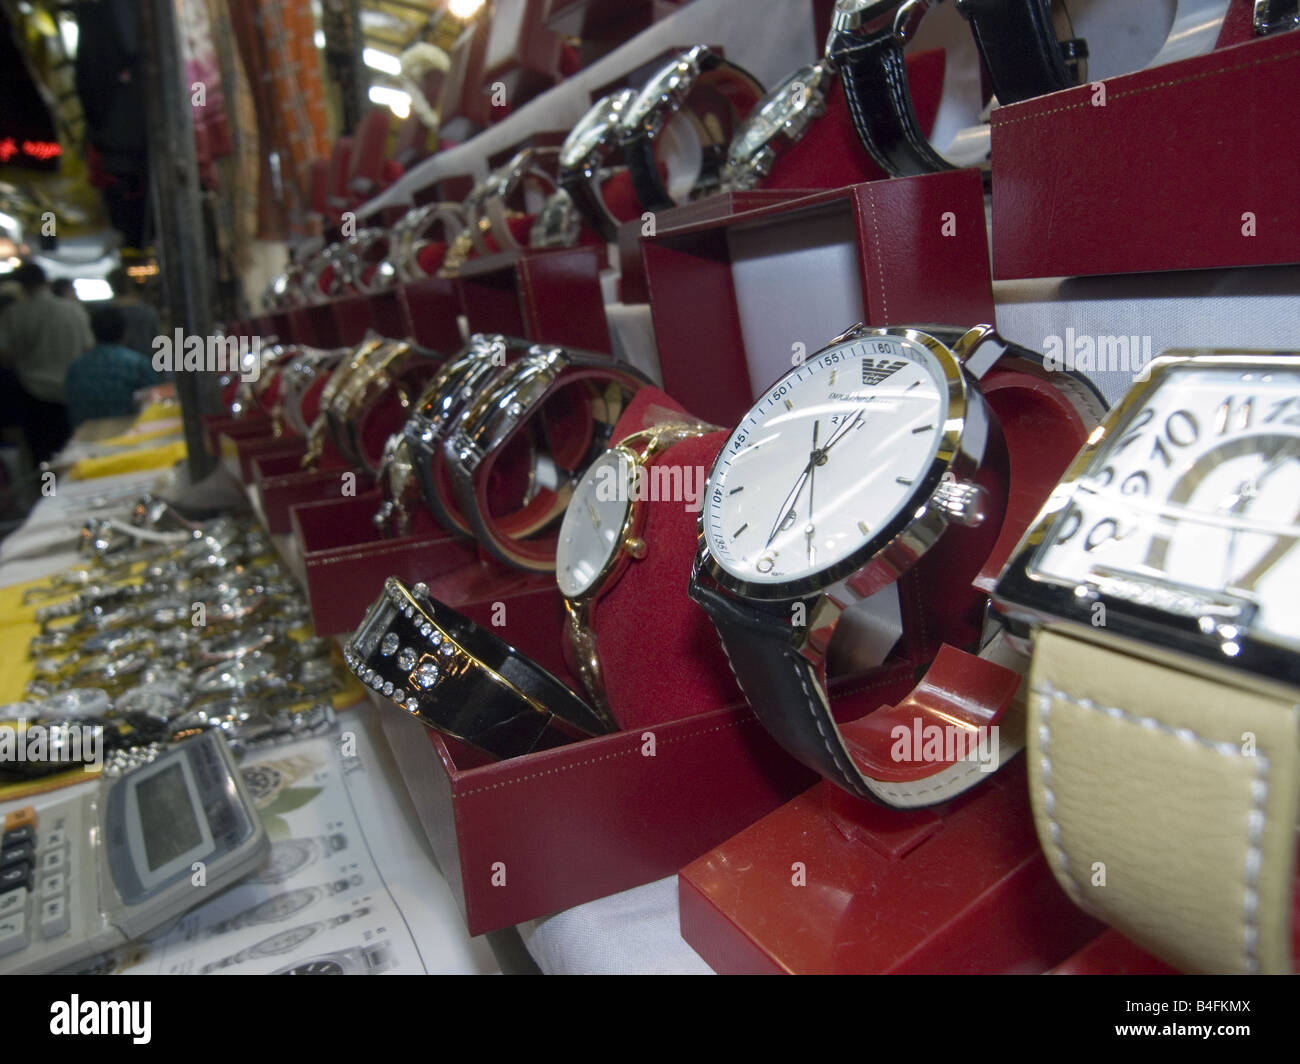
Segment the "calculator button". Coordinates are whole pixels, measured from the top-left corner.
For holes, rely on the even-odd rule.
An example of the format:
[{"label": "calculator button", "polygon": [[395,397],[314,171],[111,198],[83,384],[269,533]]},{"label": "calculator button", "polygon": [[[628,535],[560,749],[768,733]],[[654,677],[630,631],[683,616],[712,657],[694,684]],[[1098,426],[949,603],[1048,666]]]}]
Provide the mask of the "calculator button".
[{"label": "calculator button", "polygon": [[29,930],[27,925],[25,912],[19,911],[0,918],[0,957],[13,953],[26,947],[29,940]]},{"label": "calculator button", "polygon": [[16,829],[27,827],[34,831],[37,825],[37,816],[34,807],[29,806],[9,813],[5,816],[3,828],[5,834],[7,835]]},{"label": "calculator button", "polygon": [[61,896],[43,901],[40,910],[40,923],[42,935],[47,938],[56,937],[66,932],[70,925],[69,912],[66,899]]},{"label": "calculator button", "polygon": [[0,894],[20,888],[31,889],[32,879],[30,866],[23,864],[19,864],[0,869]]},{"label": "calculator button", "polygon": [[40,882],[40,894],[42,898],[49,898],[55,896],[61,896],[67,893],[67,884],[64,872],[60,871],[43,876]]},{"label": "calculator button", "polygon": [[12,913],[24,911],[28,892],[24,887],[19,888],[0,895],[0,920]]},{"label": "calculator button", "polygon": [[33,866],[36,862],[36,855],[35,846],[29,842],[8,848],[0,851],[0,869],[23,863]]},{"label": "calculator button", "polygon": [[42,873],[50,873],[62,870],[66,867],[66,858],[67,854],[64,849],[44,852],[40,857],[40,868]]},{"label": "calculator button", "polygon": [[51,831],[42,833],[42,837],[45,848],[52,849],[62,848],[67,846],[69,841],[66,831],[57,829]]},{"label": "calculator button", "polygon": [[6,830],[0,845],[0,849],[8,849],[14,846],[35,842],[35,829],[27,825]]}]

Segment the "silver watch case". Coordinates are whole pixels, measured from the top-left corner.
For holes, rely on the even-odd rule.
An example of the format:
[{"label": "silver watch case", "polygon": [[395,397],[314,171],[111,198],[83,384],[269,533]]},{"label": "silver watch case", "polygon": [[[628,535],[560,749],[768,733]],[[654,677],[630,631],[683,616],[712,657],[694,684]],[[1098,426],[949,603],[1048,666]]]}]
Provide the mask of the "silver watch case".
[{"label": "silver watch case", "polygon": [[[800,140],[814,121],[825,114],[827,92],[835,73],[831,65],[823,60],[796,70],[769,93],[737,130],[730,144],[723,174],[724,186],[730,189],[750,189],[768,176],[777,158]],[[769,131],[764,135],[760,132],[765,126]]]},{"label": "silver watch case", "polygon": [[[955,519],[953,491],[969,484],[982,463],[989,434],[990,416],[982,396],[963,367],[964,360],[988,333],[985,329],[972,329],[951,348],[924,332],[908,328],[870,328],[858,324],[809,357],[809,361],[826,352],[873,337],[899,337],[921,344],[939,361],[947,386],[947,416],[936,456],[904,505],[900,506],[894,518],[849,557],[810,576],[777,584],[758,584],[734,578],[712,556],[706,543],[704,511],[700,516],[698,549],[692,568],[692,585],[707,578],[723,589],[743,599],[764,603],[787,602],[814,597],[804,636],[833,627],[842,611],[893,584],[922,558]],[[959,523],[974,524],[985,518],[981,510],[963,516]],[[811,657],[821,654],[806,640],[800,651]],[[713,480],[712,468],[705,485]]]}]

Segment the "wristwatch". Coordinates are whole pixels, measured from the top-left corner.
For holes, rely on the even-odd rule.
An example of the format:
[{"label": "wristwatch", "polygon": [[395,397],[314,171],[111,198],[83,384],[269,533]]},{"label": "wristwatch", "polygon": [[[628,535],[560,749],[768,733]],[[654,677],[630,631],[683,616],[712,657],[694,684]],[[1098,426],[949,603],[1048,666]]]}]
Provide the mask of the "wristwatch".
[{"label": "wristwatch", "polygon": [[[825,56],[839,71],[851,120],[861,144],[876,164],[890,176],[908,176],[953,168],[928,142],[916,116],[907,80],[903,48],[913,37],[926,11],[940,0],[837,0]],[[1066,60],[1077,63],[1088,54],[1084,41],[1058,42],[1051,20],[1049,0],[956,0],[968,22],[1001,104],[1007,104],[1073,86],[1082,76],[1077,67],[1071,71]]]},{"label": "wristwatch", "polygon": [[1300,28],[1300,7],[1295,0],[1254,0],[1252,22],[1255,35],[1260,36]]},{"label": "wristwatch", "polygon": [[457,503],[481,546],[509,566],[531,572],[554,572],[557,532],[546,533],[563,513],[576,480],[605,448],[629,398],[649,381],[638,371],[604,357],[569,349],[536,347],[497,378],[461,415],[443,447]]},{"label": "wristwatch", "polygon": [[[498,251],[519,250],[524,246],[515,236],[511,228],[511,220],[539,214],[546,200],[557,191],[556,178],[558,149],[529,147],[523,149],[495,172],[478,207],[480,213],[478,218],[471,218],[470,230],[486,237],[489,233]],[[485,242],[479,254],[490,251]],[[486,226],[473,224],[485,218]]]},{"label": "wristwatch", "polygon": [[598,599],[617,583],[630,563],[645,557],[649,546],[641,536],[648,493],[644,485],[651,463],[676,443],[717,429],[697,422],[678,421],[655,425],[626,437],[592,463],[576,487],[561,524],[556,551],[556,573],[559,589],[566,602],[566,659],[572,672],[581,680],[594,705],[605,715],[612,718],[602,676],[591,615]]},{"label": "wristwatch", "polygon": [[795,71],[769,92],[737,130],[728,148],[724,174],[724,187],[730,189],[750,189],[769,175],[777,158],[800,140],[815,121],[826,113],[826,98],[836,70],[825,58]]},{"label": "wristwatch", "polygon": [[581,235],[582,218],[569,193],[560,187],[546,199],[530,231],[529,244],[530,248],[568,248],[577,244]]},{"label": "wristwatch", "polygon": [[377,227],[367,227],[358,231],[342,243],[338,256],[345,286],[361,294],[373,294],[390,288],[397,280],[396,270],[391,266],[391,234],[389,230]]},{"label": "wristwatch", "polygon": [[450,531],[464,535],[472,534],[469,522],[460,513],[454,497],[454,489],[446,465],[442,444],[458,418],[484,389],[511,364],[531,348],[529,342],[498,335],[474,334],[459,356],[448,361],[426,387],[403,428],[403,432],[425,504],[441,524]]},{"label": "wristwatch", "polygon": [[619,221],[609,210],[600,191],[602,173],[619,148],[622,119],[637,95],[636,89],[626,88],[600,98],[569,133],[560,149],[558,182],[562,190],[567,192],[576,208],[607,242],[616,240]]},{"label": "wristwatch", "polygon": [[284,368],[278,406],[280,418],[295,435],[306,438],[311,430],[311,425],[319,411],[320,397],[331,372],[342,362],[346,352],[339,350],[322,350],[305,348]]},{"label": "wristwatch", "polygon": [[1029,686],[1029,772],[1036,827],[1056,879],[1076,903],[1182,971],[1197,973],[1293,972],[1291,925],[1300,791],[1300,403],[1300,354],[1247,351],[1174,351],[1155,360],[1083,448],[1021,542],[997,584],[995,602],[1034,643]]},{"label": "wristwatch", "polygon": [[409,588],[391,576],[344,651],[345,661],[361,681],[432,728],[503,759],[561,745],[614,730],[614,726],[548,672],[491,633],[430,596],[425,584]]},{"label": "wristwatch", "polygon": [[385,941],[317,955],[276,970],[272,975],[345,975],[380,974],[396,966],[396,959],[389,942]]},{"label": "wristwatch", "polygon": [[334,406],[351,377],[364,368],[370,359],[389,342],[382,338],[371,336],[354,348],[350,355],[345,356],[329,375],[319,395],[319,411],[307,434],[308,449],[301,462],[303,469],[314,467],[322,455],[327,441],[336,432],[332,419]]},{"label": "wristwatch", "polygon": [[[461,204],[446,202],[434,202],[408,211],[394,227],[390,247],[391,263],[400,281],[409,282],[432,276],[442,264],[442,258],[430,263],[431,269],[425,268],[424,257],[427,249],[436,244],[441,244],[444,258],[449,248],[466,228],[466,219]],[[431,234],[441,233],[441,240],[431,239]]]},{"label": "wristwatch", "polygon": [[[860,325],[848,331],[766,390],[725,443],[707,479],[690,594],[711,616],[743,693],[760,720],[791,755],[852,794],[894,807],[918,807],[944,801],[973,786],[1015,753],[1023,740],[1007,711],[1019,689],[1023,663],[996,629],[981,636],[979,655],[945,644],[914,693],[894,707],[882,707],[852,723],[836,724],[827,698],[826,663],[834,629],[849,611],[886,632],[889,612],[899,615],[898,580],[940,544],[952,595],[971,613],[988,604],[971,585],[994,545],[1008,500],[1026,487],[1010,480],[1003,431],[981,394],[979,380],[993,368],[1024,367],[1046,377],[1040,356],[1004,342],[986,325],[968,331]],[[898,635],[895,630],[881,649],[887,653]],[[932,735],[949,740],[932,751]]]},{"label": "wristwatch", "polygon": [[619,122],[620,143],[640,206],[647,212],[667,209],[686,198],[671,191],[661,179],[656,151],[657,142],[670,120],[679,113],[688,118],[699,140],[702,166],[689,191],[692,197],[719,190],[728,147],[736,130],[765,94],[762,85],[749,73],[705,46],[697,45],[680,54],[653,75],[632,101],[624,107]]},{"label": "wristwatch", "polygon": [[346,849],[348,845],[347,837],[342,833],[333,833],[327,836],[292,838],[273,842],[267,859],[253,874],[243,880],[243,884],[277,884],[282,883],[323,857],[327,857]]}]

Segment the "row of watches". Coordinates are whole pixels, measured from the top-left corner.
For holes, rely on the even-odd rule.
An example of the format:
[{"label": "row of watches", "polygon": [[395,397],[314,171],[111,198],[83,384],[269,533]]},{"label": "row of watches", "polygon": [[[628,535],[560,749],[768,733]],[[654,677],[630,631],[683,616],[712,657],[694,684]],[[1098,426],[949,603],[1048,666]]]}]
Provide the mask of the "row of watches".
[{"label": "row of watches", "polygon": [[[99,534],[86,537],[86,565],[25,592],[39,630],[28,646],[33,665],[25,701],[5,707],[0,716],[46,726],[79,724],[102,727],[110,775],[151,760],[164,745],[211,728],[222,730],[235,753],[328,730],[334,723],[332,697],[342,689],[331,645],[310,635],[309,610],[297,586],[275,559],[266,535],[229,517],[171,532],[139,525],[140,543],[132,544],[129,524],[110,540]],[[7,768],[25,775],[67,767],[60,757]]]},{"label": "row of watches", "polygon": [[[1184,971],[1291,971],[1290,911],[1300,799],[1300,616],[1293,593],[1300,569],[1300,355],[1275,352],[1170,352],[1150,364],[1123,402],[1110,411],[1085,378],[1048,368],[1039,355],[1001,340],[992,329],[857,327],[835,339],[764,392],[723,443],[705,483],[697,558],[682,585],[711,618],[749,706],[788,752],[852,795],[894,808],[927,806],[962,795],[1027,745],[1035,821],[1055,877],[1079,904]],[[584,703],[536,665],[416,588],[391,580],[346,650],[348,663],[367,684],[429,724],[502,757],[615,729],[617,710],[603,700],[599,654],[586,619],[592,601],[656,546],[641,539],[635,492],[596,490],[708,427],[681,419],[621,440],[589,467],[563,516],[556,573],[570,612],[570,662],[589,695]],[[944,646],[907,699],[851,722],[837,722],[828,690],[828,651],[841,618],[889,613],[901,581],[941,557],[930,593],[969,604],[985,621],[968,647]],[[988,380],[1020,374],[1076,419],[1088,441],[1058,483],[1064,460],[999,418],[984,393]],[[1005,516],[1026,494],[1038,511],[1004,565],[984,573]],[[919,735],[961,733],[958,752],[922,757]],[[897,753],[898,726],[919,737],[915,755]]]}]

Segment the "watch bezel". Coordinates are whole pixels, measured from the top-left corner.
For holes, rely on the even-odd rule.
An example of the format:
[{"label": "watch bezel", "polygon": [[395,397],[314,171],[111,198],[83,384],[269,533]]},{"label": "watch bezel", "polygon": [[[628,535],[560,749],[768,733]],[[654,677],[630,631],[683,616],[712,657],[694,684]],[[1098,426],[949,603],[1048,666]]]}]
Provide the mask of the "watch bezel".
[{"label": "watch bezel", "polygon": [[[889,586],[917,562],[947,528],[948,521],[939,508],[929,503],[947,474],[964,479],[974,475],[982,459],[988,415],[979,392],[970,383],[958,356],[946,345],[929,334],[908,327],[856,328],[828,344],[765,388],[751,410],[786,379],[823,355],[878,337],[911,341],[925,348],[938,361],[947,390],[947,412],[935,456],[914,489],[881,530],[839,562],[811,574],[788,581],[758,583],[734,576],[713,557],[708,544],[706,529],[708,502],[701,511],[698,528],[699,544],[692,572],[692,583],[706,573],[721,588],[744,599],[761,602],[788,601],[819,593],[851,577],[865,586]],[[716,470],[735,432],[746,418],[727,437],[705,480],[705,501],[711,490]]]},{"label": "watch bezel", "polygon": [[[1123,431],[1170,375],[1194,362],[1196,369],[1254,368],[1300,370],[1300,354],[1254,350],[1214,349],[1172,349],[1153,360],[1122,401],[1115,405],[1068,466],[1059,483],[1015,547],[992,595],[995,607],[1014,623],[1028,630],[1060,624],[1090,632],[1095,638],[1115,637],[1137,645],[1147,644],[1188,656],[1206,667],[1227,669],[1267,681],[1300,684],[1300,653],[1250,635],[1255,605],[1234,595],[1160,581],[1144,581],[1140,574],[1124,572],[1123,580],[1205,604],[1205,614],[1181,616],[1164,608],[1138,603],[1133,598],[1101,589],[1093,571],[1068,580],[1036,572],[1035,559],[1076,494],[1077,486],[1112,438]],[[1223,634],[1223,607],[1240,601],[1240,609],[1226,620],[1232,635]],[[1105,627],[1093,624],[1095,606],[1104,608]],[[1225,652],[1224,644],[1235,645],[1236,653]]]},{"label": "watch bezel", "polygon": [[[814,122],[826,113],[826,88],[835,74],[826,59],[799,68],[784,79],[759,102],[736,130],[729,145],[723,173],[725,185],[732,188],[749,188],[769,174],[774,160],[799,141]],[[746,155],[736,154],[737,146],[750,126],[757,122],[768,106],[777,106],[781,117],[777,129]],[[791,87],[796,83],[804,85],[805,100],[801,105],[794,102]]]}]

